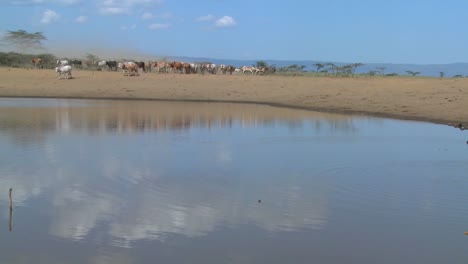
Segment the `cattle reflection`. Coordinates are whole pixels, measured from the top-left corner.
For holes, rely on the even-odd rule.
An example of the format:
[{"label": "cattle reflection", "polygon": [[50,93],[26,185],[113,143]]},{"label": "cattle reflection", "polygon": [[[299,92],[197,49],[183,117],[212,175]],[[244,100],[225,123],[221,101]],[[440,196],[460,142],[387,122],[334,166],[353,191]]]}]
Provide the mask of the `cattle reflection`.
[{"label": "cattle reflection", "polygon": [[[277,124],[287,125],[291,129],[300,129],[306,122],[314,122],[317,128],[345,131],[351,131],[355,130],[352,117],[348,116],[313,112],[249,104],[205,103],[146,101],[111,101],[95,100],[37,99],[46,101],[38,107],[11,107],[11,103],[6,105],[0,99],[0,132],[12,133],[15,142],[42,142],[46,134],[57,132],[84,131],[90,133],[140,133],[150,131],[181,131],[195,128],[202,129],[225,128],[232,127],[235,121],[243,127],[269,126]],[[88,103],[84,107],[79,103],[84,101]],[[23,104],[27,104],[27,99],[18,99],[19,101],[24,100]]]}]

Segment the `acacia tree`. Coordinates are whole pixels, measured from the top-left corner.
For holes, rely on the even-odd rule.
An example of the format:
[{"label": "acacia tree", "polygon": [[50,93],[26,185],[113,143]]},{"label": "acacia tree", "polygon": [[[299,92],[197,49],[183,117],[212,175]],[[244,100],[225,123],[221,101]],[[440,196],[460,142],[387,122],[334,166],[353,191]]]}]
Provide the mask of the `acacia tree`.
[{"label": "acacia tree", "polygon": [[365,65],[362,63],[354,63],[352,64],[346,65],[344,66],[347,74],[349,75],[350,74],[354,77],[356,69],[359,67]]},{"label": "acacia tree", "polygon": [[382,67],[376,67],[376,68],[381,75],[384,76],[385,74],[386,67],[380,66]]},{"label": "acacia tree", "polygon": [[86,60],[90,62],[94,62],[92,63],[99,61],[99,57],[95,55],[90,53],[86,53]]},{"label": "acacia tree", "polygon": [[261,61],[257,61],[255,66],[258,68],[260,68],[267,67],[268,65],[265,61],[259,60]]},{"label": "acacia tree", "polygon": [[354,75],[357,68],[365,65],[362,63],[354,63],[353,65],[352,63],[353,71],[353,75]]},{"label": "acacia tree", "polygon": [[42,32],[30,33],[24,30],[11,31],[9,29],[1,39],[1,41],[12,46],[13,46],[21,52],[24,52],[33,49],[43,49],[42,42],[47,39]]},{"label": "acacia tree", "polygon": [[407,73],[413,76],[413,77],[420,74],[420,72],[417,72],[408,70],[408,71],[405,72]]},{"label": "acacia tree", "polygon": [[336,65],[333,63],[327,63],[323,66],[328,67],[327,71],[330,71],[331,69],[332,73],[332,74],[336,75],[337,73],[337,65]]},{"label": "acacia tree", "polygon": [[317,73],[321,71],[319,70],[325,67],[325,64],[321,63],[314,63],[316,64],[312,64],[317,68],[316,71]]}]

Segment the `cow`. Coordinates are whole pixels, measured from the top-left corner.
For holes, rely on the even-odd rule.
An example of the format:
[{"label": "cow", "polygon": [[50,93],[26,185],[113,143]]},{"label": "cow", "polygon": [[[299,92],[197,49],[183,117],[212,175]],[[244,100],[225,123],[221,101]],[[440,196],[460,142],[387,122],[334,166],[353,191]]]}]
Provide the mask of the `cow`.
[{"label": "cow", "polygon": [[251,72],[249,73],[254,74],[255,71],[256,73],[256,68],[252,66],[243,66],[242,65],[241,70],[244,75],[247,72]]},{"label": "cow", "polygon": [[72,69],[73,68],[69,65],[63,65],[65,66],[60,66],[55,68],[55,70],[59,75],[59,81],[64,75],[65,79],[71,79],[72,77],[72,73],[71,75]]},{"label": "cow", "polygon": [[207,64],[208,71],[213,74],[216,74],[217,73],[217,69],[216,64],[212,63],[208,63],[210,64]]},{"label": "cow", "polygon": [[255,68],[255,74],[258,75],[264,75],[266,71],[267,68],[265,67],[258,67],[260,68]]},{"label": "cow", "polygon": [[235,71],[235,67],[233,65],[229,65],[228,67],[227,65],[226,71],[229,72],[229,73],[231,76],[234,71]]},{"label": "cow", "polygon": [[57,63],[56,64],[60,66],[62,66],[69,65],[69,61],[67,60],[57,60]]},{"label": "cow", "polygon": [[178,72],[183,73],[183,63],[181,62],[177,62],[173,61],[173,62],[169,64],[170,67],[173,72],[180,71]]},{"label": "cow", "polygon": [[196,63],[191,63],[190,65],[191,69],[191,73],[198,73],[200,71],[201,65],[202,64]]},{"label": "cow", "polygon": [[32,63],[34,68],[38,68],[38,67],[42,69],[43,69],[42,59],[40,58],[32,58]]},{"label": "cow", "polygon": [[226,65],[222,64],[219,66],[219,70],[224,74],[228,73],[227,72],[227,70]]},{"label": "cow", "polygon": [[152,61],[149,61],[144,63],[145,64],[145,68],[147,72],[151,72],[152,70],[152,63],[153,65]]},{"label": "cow", "polygon": [[138,66],[135,62],[125,62],[123,63],[118,63],[118,68],[121,68],[124,74],[124,75],[128,76],[132,76],[136,75],[137,76],[139,75],[138,72],[139,67]]},{"label": "cow", "polygon": [[201,73],[204,74],[206,72],[213,74],[216,74],[216,65],[212,63],[205,63],[201,65]]},{"label": "cow", "polygon": [[107,61],[100,61],[98,62],[97,63],[97,64],[99,68],[96,70],[102,71],[104,66],[106,66]]},{"label": "cow", "polygon": [[153,62],[151,66],[151,67],[156,69],[156,72],[160,73],[161,72],[168,73],[169,65],[169,63],[162,61],[158,61],[160,62]]},{"label": "cow", "polygon": [[82,61],[78,60],[71,60],[70,62],[73,66],[81,68],[82,66]]},{"label": "cow", "polygon": [[102,67],[106,66],[108,67],[108,71],[117,71],[117,66],[118,66],[116,61],[100,61],[96,64],[98,64],[98,66]]},{"label": "cow", "polygon": [[187,63],[183,63],[183,69],[184,69],[186,74],[190,74],[191,72],[191,64]]},{"label": "cow", "polygon": [[145,72],[147,71],[147,68],[145,66],[145,62],[135,62],[136,66],[137,64],[138,69],[142,69],[144,73]]},{"label": "cow", "polygon": [[106,61],[106,63],[104,63],[108,66],[108,70],[111,71],[117,71],[117,62],[115,61]]}]

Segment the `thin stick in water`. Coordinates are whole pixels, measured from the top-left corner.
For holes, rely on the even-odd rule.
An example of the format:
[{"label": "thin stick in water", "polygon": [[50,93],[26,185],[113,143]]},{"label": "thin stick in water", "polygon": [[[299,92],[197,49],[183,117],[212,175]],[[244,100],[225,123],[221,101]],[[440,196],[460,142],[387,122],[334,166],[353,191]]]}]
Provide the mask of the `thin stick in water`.
[{"label": "thin stick in water", "polygon": [[9,197],[10,205],[10,209],[11,211],[13,207],[12,204],[12,188],[10,188],[9,191]]},{"label": "thin stick in water", "polygon": [[10,205],[9,210],[10,208],[9,213],[9,230],[11,233],[12,229],[12,213],[13,209],[12,196],[12,188],[10,188],[9,191],[9,195]]}]

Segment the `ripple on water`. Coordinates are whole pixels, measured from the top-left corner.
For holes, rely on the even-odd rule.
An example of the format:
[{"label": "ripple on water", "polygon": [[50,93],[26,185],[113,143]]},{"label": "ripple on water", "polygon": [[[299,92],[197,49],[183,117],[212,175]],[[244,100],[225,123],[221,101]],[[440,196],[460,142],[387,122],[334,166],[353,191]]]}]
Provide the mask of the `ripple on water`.
[{"label": "ripple on water", "polygon": [[467,166],[462,162],[431,162],[390,163],[370,164],[362,167],[355,164],[331,164],[320,169],[319,173],[329,178],[331,187],[336,201],[335,205],[338,210],[346,211],[350,214],[359,214],[365,216],[385,215],[387,219],[400,220],[408,215],[419,214],[423,215],[417,221],[422,222],[430,220],[435,221],[446,221],[446,213],[450,213],[450,220],[456,222],[466,221],[467,217],[466,210],[468,199],[465,192],[468,187],[468,180],[456,168]]}]

